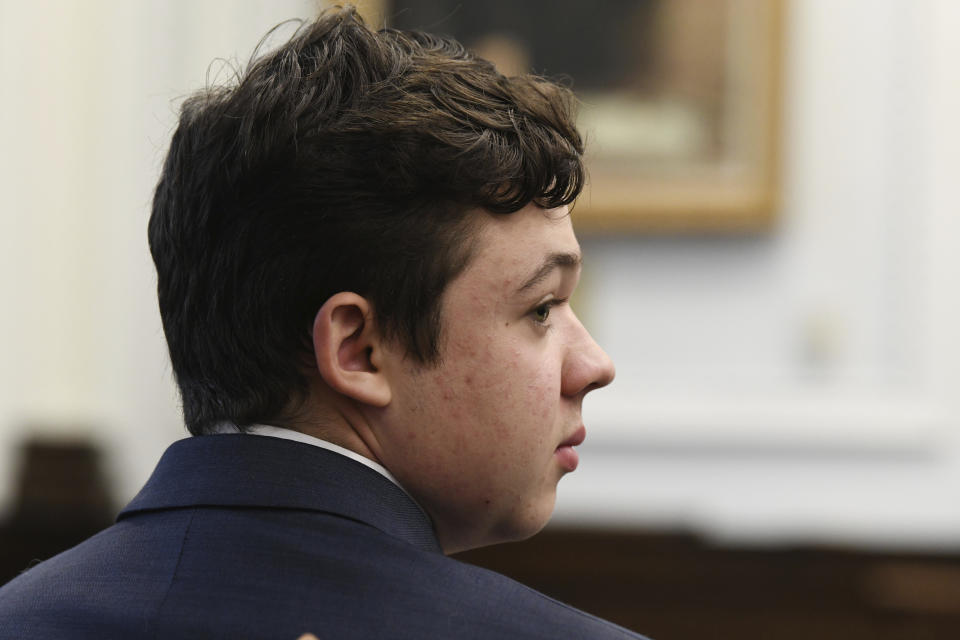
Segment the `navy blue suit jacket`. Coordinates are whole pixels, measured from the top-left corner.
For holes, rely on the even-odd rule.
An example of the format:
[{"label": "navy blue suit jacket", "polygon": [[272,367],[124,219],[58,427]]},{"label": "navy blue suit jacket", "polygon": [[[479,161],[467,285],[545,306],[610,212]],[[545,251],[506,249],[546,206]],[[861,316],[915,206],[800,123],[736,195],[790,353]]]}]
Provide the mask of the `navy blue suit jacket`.
[{"label": "navy blue suit jacket", "polygon": [[268,437],[235,434],[188,438],[170,446],[142,491],[121,513],[114,525],[77,546],[30,569],[0,589],[0,639],[45,638],[221,638],[234,640],[260,638],[294,640],[308,631],[322,640],[394,638],[403,639],[626,639],[640,636],[560,603],[503,576],[445,557],[441,552],[428,517],[401,489],[368,467],[319,447]]}]

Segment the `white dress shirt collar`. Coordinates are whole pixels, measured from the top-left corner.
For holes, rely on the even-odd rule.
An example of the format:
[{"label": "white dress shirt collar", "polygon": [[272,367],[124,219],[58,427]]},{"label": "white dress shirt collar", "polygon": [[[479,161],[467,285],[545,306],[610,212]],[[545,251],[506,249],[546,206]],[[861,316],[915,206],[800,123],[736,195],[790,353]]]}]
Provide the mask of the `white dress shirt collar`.
[{"label": "white dress shirt collar", "polygon": [[312,445],[325,449],[349,458],[370,468],[382,475],[409,495],[396,478],[382,465],[351,450],[313,436],[297,431],[272,425],[258,424],[251,425],[242,431],[235,424],[228,422],[224,422],[217,425],[213,429],[215,433],[244,433],[254,435],[272,437],[290,440]]}]

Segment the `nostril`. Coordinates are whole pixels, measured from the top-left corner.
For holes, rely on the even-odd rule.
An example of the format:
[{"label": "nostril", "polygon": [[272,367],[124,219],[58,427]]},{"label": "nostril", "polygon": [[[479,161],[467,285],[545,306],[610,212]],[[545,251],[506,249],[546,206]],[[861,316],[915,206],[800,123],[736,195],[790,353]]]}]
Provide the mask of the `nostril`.
[{"label": "nostril", "polygon": [[610,384],[615,377],[612,368],[608,371],[605,371],[598,379],[587,386],[586,391],[590,391],[604,387]]},{"label": "nostril", "polygon": [[601,388],[609,382],[595,382],[588,385],[584,388],[584,393],[588,393],[593,390]]}]

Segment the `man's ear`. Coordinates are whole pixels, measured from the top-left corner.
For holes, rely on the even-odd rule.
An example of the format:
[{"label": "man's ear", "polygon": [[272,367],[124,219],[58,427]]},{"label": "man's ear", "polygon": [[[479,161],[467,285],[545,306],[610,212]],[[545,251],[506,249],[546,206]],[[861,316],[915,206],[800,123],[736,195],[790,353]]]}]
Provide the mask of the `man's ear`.
[{"label": "man's ear", "polygon": [[384,353],[384,342],[373,320],[372,308],[366,299],[352,292],[340,292],[329,298],[317,313],[313,324],[312,335],[316,362],[320,375],[328,386],[343,395],[372,406],[383,407],[390,403],[391,397],[390,385],[379,365]]}]

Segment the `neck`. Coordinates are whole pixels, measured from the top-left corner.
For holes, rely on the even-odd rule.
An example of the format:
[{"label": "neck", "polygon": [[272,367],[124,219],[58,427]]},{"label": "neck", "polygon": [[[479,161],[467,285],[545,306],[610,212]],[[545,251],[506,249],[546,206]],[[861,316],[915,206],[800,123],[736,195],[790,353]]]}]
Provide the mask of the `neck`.
[{"label": "neck", "polygon": [[320,389],[318,384],[314,384],[305,400],[274,423],[277,426],[297,431],[342,447],[381,465],[384,465],[376,452],[378,448],[376,440],[363,412],[353,400],[333,392],[324,386]]}]

